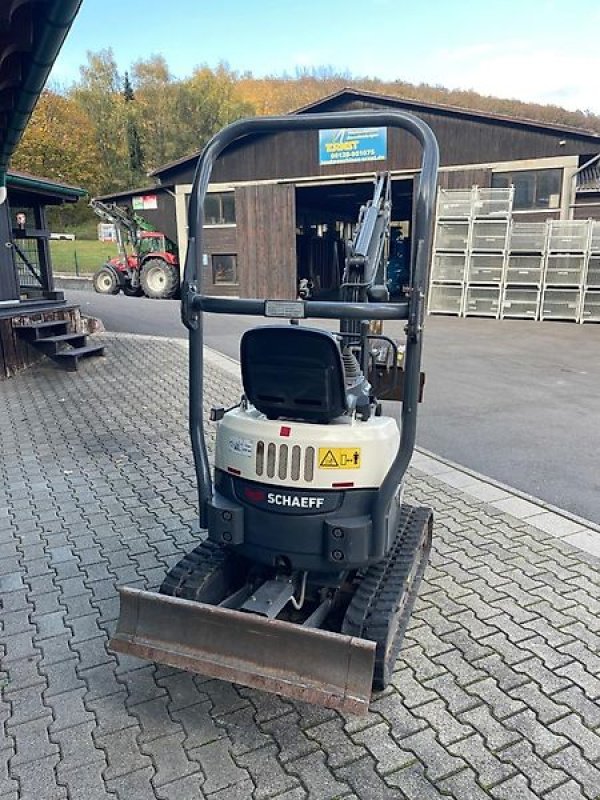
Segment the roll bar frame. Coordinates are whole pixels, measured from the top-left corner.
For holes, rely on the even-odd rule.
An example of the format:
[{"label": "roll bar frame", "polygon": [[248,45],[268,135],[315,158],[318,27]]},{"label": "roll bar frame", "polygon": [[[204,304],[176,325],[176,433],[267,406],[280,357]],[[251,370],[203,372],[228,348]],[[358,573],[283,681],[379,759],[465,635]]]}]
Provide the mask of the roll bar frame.
[{"label": "roll bar frame", "polygon": [[203,424],[204,367],[203,348],[203,313],[216,313],[267,316],[266,299],[222,298],[208,296],[202,293],[204,202],[213,167],[218,157],[228,146],[248,136],[346,127],[394,127],[407,131],[419,141],[423,151],[414,218],[412,265],[408,301],[392,303],[351,303],[303,300],[293,301],[299,310],[298,317],[327,319],[406,320],[405,380],[401,416],[401,437],[398,451],[377,493],[372,512],[375,552],[384,553],[387,533],[387,519],[391,503],[410,463],[416,440],[417,405],[419,396],[423,322],[428,281],[439,159],[437,141],[430,127],[416,116],[402,111],[355,111],[254,118],[238,121],[221,130],[206,145],[197,164],[191,194],[189,212],[189,235],[182,286],[181,305],[182,320],[189,332],[189,427],[197,478],[200,525],[207,528],[207,504],[214,494]]}]

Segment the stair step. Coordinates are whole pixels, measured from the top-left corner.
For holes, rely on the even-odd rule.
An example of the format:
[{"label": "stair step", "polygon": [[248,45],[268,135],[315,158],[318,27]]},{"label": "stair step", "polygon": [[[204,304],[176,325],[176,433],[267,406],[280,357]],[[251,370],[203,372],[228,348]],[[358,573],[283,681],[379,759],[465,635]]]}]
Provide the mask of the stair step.
[{"label": "stair step", "polygon": [[13,327],[19,334],[31,340],[37,340],[44,337],[44,335],[51,331],[56,334],[61,333],[67,333],[69,328],[69,322],[64,320],[55,320],[51,321],[36,322],[22,325],[14,324]]},{"label": "stair step", "polygon": [[60,345],[65,344],[71,345],[72,348],[78,348],[85,347],[86,343],[86,334],[68,333],[41,337],[35,340],[34,344],[41,347],[48,355],[57,354],[60,350]]},{"label": "stair step", "polygon": [[78,359],[94,356],[104,356],[104,345],[86,345],[88,346],[78,347],[67,350],[60,351],[50,356],[53,360],[66,369],[72,371],[77,370]]}]

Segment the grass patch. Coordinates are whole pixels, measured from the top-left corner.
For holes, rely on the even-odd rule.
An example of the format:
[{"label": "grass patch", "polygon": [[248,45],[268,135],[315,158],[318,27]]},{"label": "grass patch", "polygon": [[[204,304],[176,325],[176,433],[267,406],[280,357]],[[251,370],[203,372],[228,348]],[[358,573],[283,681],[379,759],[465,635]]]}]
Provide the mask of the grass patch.
[{"label": "grass patch", "polygon": [[78,274],[92,274],[109,259],[119,255],[116,243],[87,240],[77,240],[73,241],[61,240],[50,240],[50,248],[53,268],[55,272],[60,272]]}]

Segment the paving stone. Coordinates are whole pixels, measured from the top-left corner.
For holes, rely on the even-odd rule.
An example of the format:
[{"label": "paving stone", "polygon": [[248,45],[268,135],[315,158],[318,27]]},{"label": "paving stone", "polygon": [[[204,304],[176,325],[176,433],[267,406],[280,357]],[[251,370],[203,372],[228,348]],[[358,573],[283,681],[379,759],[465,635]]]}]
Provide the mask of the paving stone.
[{"label": "paving stone", "polygon": [[448,710],[444,702],[440,700],[432,701],[414,709],[414,713],[428,722],[430,726],[434,729],[441,744],[445,746],[469,736],[473,732],[472,728],[459,722]]},{"label": "paving stone", "polygon": [[135,726],[102,736],[95,737],[96,745],[105,751],[108,766],[104,773],[104,777],[106,781],[134,772],[151,765],[150,759],[141,753],[136,737],[139,729]]},{"label": "paving stone", "polygon": [[[247,800],[252,797],[252,794],[255,788],[253,783],[249,778],[238,783],[212,793],[208,797],[212,800]],[[281,796],[276,799],[281,800]]]},{"label": "paving stone", "polygon": [[582,688],[587,698],[594,701],[600,698],[600,678],[595,677],[582,667],[582,665],[576,662],[572,662],[564,667],[559,667],[556,671],[563,679],[567,679]]},{"label": "paving stone", "polygon": [[230,754],[228,741],[220,740],[209,743],[188,751],[189,758],[199,763],[206,779],[203,788],[204,793],[208,795],[219,790],[236,784],[248,777],[248,773],[237,767]]},{"label": "paving stone", "polygon": [[252,707],[246,707],[221,716],[215,719],[216,723],[224,728],[231,742],[231,754],[237,757],[250,751],[257,750],[273,743],[273,739],[261,731],[256,725],[254,719],[254,713]]},{"label": "paving stone", "polygon": [[574,781],[569,781],[545,795],[543,800],[585,800],[586,796],[582,792],[581,787]]},{"label": "paving stone", "polygon": [[508,716],[524,709],[524,705],[521,701],[513,699],[499,689],[497,682],[491,678],[486,679],[469,685],[468,690],[472,695],[475,695],[490,706],[495,717],[501,720]]},{"label": "paving stone", "polygon": [[367,753],[363,748],[354,744],[345,731],[341,720],[335,719],[309,729],[306,733],[311,738],[317,741],[327,757],[327,764],[330,768],[334,769],[363,757]]},{"label": "paving stone", "polygon": [[350,788],[347,783],[337,780],[325,765],[325,756],[318,752],[288,763],[286,769],[293,774],[298,776],[302,783],[306,787],[309,797],[329,798],[333,799],[344,795]]},{"label": "paving stone", "polygon": [[504,724],[509,728],[518,732],[531,743],[536,754],[542,758],[546,758],[550,754],[564,748],[570,742],[563,736],[557,735],[551,731],[548,727],[540,722],[533,711],[528,710],[518,713],[504,720]]},{"label": "paving stone", "polygon": [[401,743],[402,748],[415,754],[421,763],[425,765],[427,776],[433,783],[448,775],[461,769],[466,766],[462,759],[453,756],[437,740],[433,730],[427,729],[404,739]]},{"label": "paving stone", "polygon": [[210,715],[212,705],[209,700],[186,708],[171,712],[172,719],[181,723],[187,736],[184,742],[184,747],[189,750],[214,742],[226,736],[226,731],[217,725]]},{"label": "paving stone", "polygon": [[411,735],[425,728],[426,724],[423,720],[415,716],[404,707],[399,697],[395,694],[391,694],[386,697],[377,700],[371,704],[371,709],[382,715],[389,723],[392,736],[399,742],[406,737]]},{"label": "paving stone", "polygon": [[[571,710],[575,711],[582,719],[586,726],[593,729],[600,727],[600,704],[593,702],[587,698],[581,689],[577,686],[573,686],[554,695],[552,699],[561,704],[561,708],[567,713]],[[555,720],[545,720],[548,722]]]},{"label": "paving stone", "polygon": [[52,713],[50,709],[44,704],[41,692],[31,688],[16,690],[11,690],[6,693],[6,698],[11,704],[11,715],[5,726],[8,731],[24,723],[51,717]]},{"label": "paving stone", "polygon": [[403,704],[408,708],[414,708],[414,707],[435,699],[437,695],[432,690],[425,688],[421,682],[414,677],[411,669],[407,667],[396,671],[393,675],[391,682],[402,699]]},{"label": "paving stone", "polygon": [[[195,773],[166,784],[156,787],[156,796],[161,800],[204,800],[205,796],[201,788],[205,778],[199,773]],[[246,797],[251,796],[248,793]]]},{"label": "paving stone", "polygon": [[390,775],[386,776],[386,782],[392,786],[397,787],[402,793],[401,797],[411,800],[441,800],[448,795],[442,795],[441,791],[435,788],[425,776],[425,772],[422,764],[417,762],[412,765],[402,769]]},{"label": "paving stone", "polygon": [[350,785],[360,800],[397,800],[399,791],[388,786],[375,770],[373,759],[367,756],[337,770],[335,775]]},{"label": "paving stone", "polygon": [[532,745],[528,742],[523,740],[503,750],[501,754],[502,759],[511,764],[526,777],[534,793],[542,794],[567,781],[568,777],[566,773],[559,769],[555,769],[551,766],[557,756],[551,756],[545,761],[538,757],[535,753]]},{"label": "paving stone", "polygon": [[511,666],[507,665],[499,654],[494,654],[480,659],[476,662],[478,667],[482,669],[482,677],[488,676],[492,677],[502,691],[507,691],[529,682],[529,676],[516,672]]},{"label": "paving stone", "polygon": [[282,764],[302,757],[317,750],[318,746],[317,742],[308,738],[307,734],[299,727],[299,715],[295,711],[282,716],[260,723],[261,730],[270,735],[277,745],[279,750],[279,759]]},{"label": "paving stone", "polygon": [[198,771],[198,766],[195,762],[189,760],[182,745],[185,735],[182,731],[155,739],[145,740],[141,748],[144,753],[151,756],[156,769],[156,773],[152,780],[153,785],[157,787],[194,773]]},{"label": "paving stone", "polygon": [[51,720],[50,716],[45,718],[19,724],[12,729],[11,734],[14,738],[16,752],[10,763],[11,772],[16,773],[17,768],[34,761],[39,761],[54,755],[58,752],[58,746],[50,742],[48,731],[48,725]]},{"label": "paving stone", "polygon": [[50,732],[54,733],[63,729],[86,722],[94,721],[94,717],[92,713],[86,710],[83,699],[86,693],[86,688],[76,689],[54,696],[50,701],[54,719],[50,726]]},{"label": "paving stone", "polygon": [[102,773],[103,765],[99,763],[86,763],[62,773],[59,766],[59,781],[60,785],[66,787],[70,798],[85,798],[85,800],[114,800],[115,795],[108,792],[102,777]]},{"label": "paving stone", "polygon": [[51,733],[52,741],[59,745],[61,758],[56,768],[59,783],[64,783],[68,773],[87,765],[94,767],[102,784],[102,778],[101,772],[106,766],[106,759],[103,751],[95,746],[92,734],[95,728],[95,723],[91,722],[74,726]]},{"label": "paving stone", "polygon": [[114,792],[119,800],[155,800],[156,796],[151,780],[154,773],[153,768],[145,768],[137,771],[129,771],[115,778],[106,781],[107,788],[110,792]]},{"label": "paving stone", "polygon": [[550,756],[548,760],[549,765],[564,772],[571,778],[575,779],[577,783],[581,785],[585,796],[591,800],[596,800],[600,789],[600,769],[588,761],[584,757],[578,748],[574,746],[569,746],[563,750]]},{"label": "paving stone", "polygon": [[30,760],[26,764],[21,762],[17,763],[13,760],[11,764],[11,772],[17,779],[19,783],[19,795],[22,800],[35,800],[39,798],[45,800],[62,800],[67,797],[66,788],[58,785],[56,781],[55,768],[59,759],[59,755],[51,755],[44,757],[40,757]]},{"label": "paving stone", "polygon": [[356,733],[352,737],[355,742],[364,746],[374,758],[377,771],[382,775],[394,772],[400,767],[407,766],[415,761],[413,754],[399,749],[397,744],[391,735],[387,723],[382,723]]},{"label": "paving stone", "polygon": [[278,750],[274,745],[271,745],[236,756],[237,765],[248,771],[256,788],[253,795],[254,800],[261,800],[278,795],[282,792],[296,788],[298,784],[298,780],[287,773],[277,759]]},{"label": "paving stone", "polygon": [[79,671],[79,675],[84,681],[87,687],[86,702],[95,700],[116,694],[125,694],[126,690],[123,684],[119,683],[115,675],[113,665],[107,662],[98,666]]},{"label": "paving stone", "polygon": [[579,747],[583,753],[583,755],[593,763],[600,763],[600,734],[591,730],[583,724],[578,716],[573,713],[553,723],[550,727],[554,733],[561,734]]},{"label": "paving stone", "polygon": [[155,675],[155,679],[158,685],[167,690],[169,697],[169,710],[174,711],[197,703],[207,699],[208,695],[204,692],[200,690],[194,682],[193,676],[189,673],[177,671],[173,674],[162,677]]},{"label": "paving stone", "polygon": [[[498,785],[490,790],[493,797],[497,800],[526,800],[539,800],[539,794],[532,791],[527,780],[524,775],[520,774]],[[560,792],[560,789],[555,790]]]},{"label": "paving stone", "polygon": [[481,705],[476,708],[468,710],[460,715],[460,719],[472,726],[475,730],[479,732],[485,741],[488,748],[492,751],[496,751],[501,749],[520,740],[520,735],[516,732],[506,727],[493,716],[489,707],[485,705]]},{"label": "paving stone", "polygon": [[459,714],[477,706],[481,701],[470,693],[471,689],[475,684],[469,684],[469,693],[459,686],[452,675],[448,674],[427,681],[427,687],[435,690],[448,707],[449,711],[454,714]]}]

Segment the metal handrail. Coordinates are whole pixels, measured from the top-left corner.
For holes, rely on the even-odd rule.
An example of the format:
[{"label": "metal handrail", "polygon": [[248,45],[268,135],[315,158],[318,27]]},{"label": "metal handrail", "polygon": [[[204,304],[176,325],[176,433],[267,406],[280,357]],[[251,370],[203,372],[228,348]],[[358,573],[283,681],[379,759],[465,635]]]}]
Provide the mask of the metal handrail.
[{"label": "metal handrail", "polygon": [[216,134],[204,148],[196,168],[189,206],[189,236],[182,287],[182,319],[189,331],[190,433],[197,475],[200,523],[203,528],[207,526],[207,503],[212,498],[213,487],[203,425],[203,312],[265,315],[265,300],[261,298],[242,299],[209,297],[202,293],[202,277],[204,202],[212,170],[219,155],[231,144],[248,136],[345,127],[391,127],[403,129],[415,137],[422,146],[421,169],[418,184],[413,242],[413,264],[408,301],[404,303],[345,303],[329,301],[299,301],[306,317],[320,318],[389,319],[407,320],[407,342],[404,361],[405,379],[401,418],[401,435],[399,449],[377,494],[372,511],[375,553],[384,555],[391,504],[407,470],[415,446],[417,405],[419,396],[423,321],[428,280],[439,158],[437,141],[429,126],[414,115],[401,111],[360,111],[257,118],[235,122]]}]

